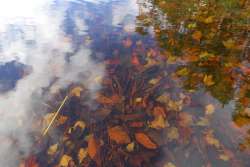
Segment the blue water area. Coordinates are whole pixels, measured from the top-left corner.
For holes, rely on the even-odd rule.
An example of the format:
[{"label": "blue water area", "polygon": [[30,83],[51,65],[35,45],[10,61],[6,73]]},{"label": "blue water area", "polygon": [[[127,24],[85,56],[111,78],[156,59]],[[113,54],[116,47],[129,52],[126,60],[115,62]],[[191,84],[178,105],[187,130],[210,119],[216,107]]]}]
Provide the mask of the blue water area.
[{"label": "blue water area", "polygon": [[3,93],[10,91],[12,89],[14,89],[17,84],[18,81],[28,74],[28,70],[27,72],[28,66],[21,63],[17,61],[12,61],[2,64],[0,64],[0,92]]}]

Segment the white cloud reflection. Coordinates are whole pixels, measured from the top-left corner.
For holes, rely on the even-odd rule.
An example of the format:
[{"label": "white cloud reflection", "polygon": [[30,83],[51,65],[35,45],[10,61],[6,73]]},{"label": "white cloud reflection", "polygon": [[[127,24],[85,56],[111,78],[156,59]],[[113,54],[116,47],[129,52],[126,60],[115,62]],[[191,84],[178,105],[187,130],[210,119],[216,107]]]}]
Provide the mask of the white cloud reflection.
[{"label": "white cloud reflection", "polygon": [[[96,65],[90,58],[91,50],[83,46],[74,54],[73,47],[70,37],[65,35],[62,29],[62,24],[65,18],[65,14],[67,9],[67,2],[60,2],[60,5],[55,6],[56,10],[51,8],[54,2],[51,0],[10,0],[6,1],[0,1],[0,63],[3,64],[12,60],[16,60],[32,67],[32,73],[19,81],[15,89],[5,94],[0,95],[0,141],[2,146],[0,148],[0,167],[13,167],[17,166],[20,156],[20,152],[28,154],[32,143],[28,136],[30,129],[32,118],[31,112],[41,112],[39,111],[33,111],[33,105],[34,93],[37,99],[41,99],[45,98],[42,92],[42,88],[49,86],[54,78],[59,78],[54,84],[52,88],[64,88],[72,82],[80,82],[93,91],[98,89],[99,85],[93,83],[89,84],[84,80],[79,78],[80,73],[88,72],[91,78],[102,75],[102,67]],[[88,28],[80,18],[77,18],[76,23],[82,32]],[[69,53],[73,54],[69,61],[66,61],[65,56]]]}]

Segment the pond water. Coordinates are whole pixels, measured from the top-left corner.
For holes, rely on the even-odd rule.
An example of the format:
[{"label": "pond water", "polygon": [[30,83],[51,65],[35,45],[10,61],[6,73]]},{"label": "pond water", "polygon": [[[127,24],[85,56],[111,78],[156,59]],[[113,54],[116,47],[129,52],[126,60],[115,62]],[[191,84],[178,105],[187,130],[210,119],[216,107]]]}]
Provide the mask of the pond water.
[{"label": "pond water", "polygon": [[[0,166],[9,167],[54,167],[58,166],[75,167],[178,167],[250,167],[250,62],[250,34],[250,2],[246,0],[239,1],[233,0],[205,1],[189,0],[185,1],[161,0],[73,0],[64,1],[42,0],[35,1],[27,0],[23,3],[13,0],[0,3],[0,140],[2,144],[0,151]],[[13,3],[17,4],[14,8]]]}]

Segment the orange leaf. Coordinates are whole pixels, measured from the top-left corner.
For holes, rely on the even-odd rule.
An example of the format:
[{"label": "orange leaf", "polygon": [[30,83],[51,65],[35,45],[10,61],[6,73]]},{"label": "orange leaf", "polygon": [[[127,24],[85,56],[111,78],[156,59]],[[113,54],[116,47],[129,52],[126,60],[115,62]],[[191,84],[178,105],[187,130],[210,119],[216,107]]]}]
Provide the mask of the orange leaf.
[{"label": "orange leaf", "polygon": [[123,128],[119,126],[114,126],[116,127],[109,128],[108,131],[109,138],[114,141],[118,144],[127,144],[131,142],[130,138],[127,133]]},{"label": "orange leaf", "polygon": [[137,56],[132,56],[131,59],[131,64],[136,65],[140,65],[140,63]]},{"label": "orange leaf", "polygon": [[192,34],[192,38],[198,41],[200,41],[201,37],[202,37],[202,33],[200,31],[196,31]]},{"label": "orange leaf", "polygon": [[92,134],[89,138],[88,143],[88,148],[87,148],[89,156],[93,159],[94,159],[98,151],[99,147],[99,146],[93,135]]},{"label": "orange leaf", "polygon": [[137,142],[144,146],[145,148],[150,149],[156,149],[157,147],[157,145],[153,142],[152,141],[146,134],[139,132],[140,133],[135,133],[135,137]]}]

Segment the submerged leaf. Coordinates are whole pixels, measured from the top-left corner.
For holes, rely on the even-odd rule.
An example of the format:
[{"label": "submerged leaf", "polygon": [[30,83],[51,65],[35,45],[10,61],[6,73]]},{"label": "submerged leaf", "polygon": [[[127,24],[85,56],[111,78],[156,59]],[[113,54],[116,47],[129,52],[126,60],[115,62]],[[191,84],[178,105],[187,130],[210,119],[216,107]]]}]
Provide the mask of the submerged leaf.
[{"label": "submerged leaf", "polygon": [[80,148],[79,152],[78,153],[78,158],[79,162],[82,162],[87,155],[88,154],[88,150],[84,148]]},{"label": "submerged leaf", "polygon": [[51,145],[48,150],[47,153],[49,155],[54,155],[56,152],[58,148],[58,144],[53,144],[55,145]]},{"label": "submerged leaf", "polygon": [[59,165],[61,167],[67,167],[69,163],[70,159],[71,161],[72,159],[73,158],[67,155],[65,153],[61,158]]},{"label": "submerged leaf", "polygon": [[125,130],[122,127],[118,126],[114,126],[116,127],[109,128],[108,131],[109,138],[114,141],[118,144],[126,144],[130,143],[131,140],[129,136]]},{"label": "submerged leaf", "polygon": [[145,134],[141,132],[137,133],[135,133],[135,137],[137,142],[143,146],[148,149],[156,149],[157,147],[157,145]]},{"label": "submerged leaf", "polygon": [[135,143],[133,142],[131,143],[129,143],[126,147],[127,151],[130,152],[134,151],[134,149]]},{"label": "submerged leaf", "polygon": [[172,127],[168,130],[167,137],[169,140],[169,141],[176,140],[179,138],[179,133],[177,128],[176,127]]},{"label": "submerged leaf", "polygon": [[92,159],[94,159],[98,151],[99,147],[99,146],[96,140],[93,135],[90,135],[89,138],[88,142],[88,146],[87,150],[89,155]]},{"label": "submerged leaf", "polygon": [[206,115],[210,115],[214,113],[215,108],[213,104],[209,104],[205,107],[205,111]]},{"label": "submerged leaf", "polygon": [[70,91],[71,96],[72,95],[73,96],[80,97],[81,93],[83,90],[83,88],[79,86],[74,88]]}]

